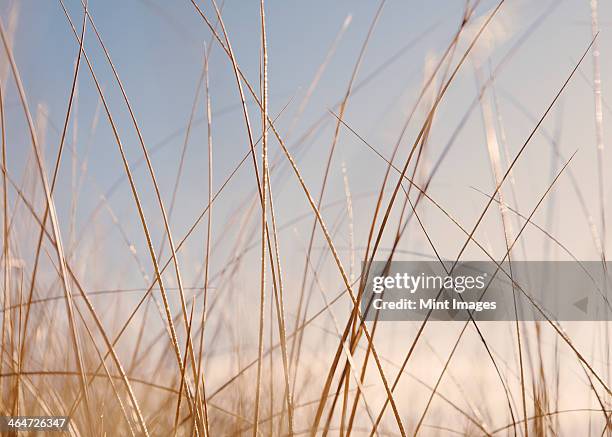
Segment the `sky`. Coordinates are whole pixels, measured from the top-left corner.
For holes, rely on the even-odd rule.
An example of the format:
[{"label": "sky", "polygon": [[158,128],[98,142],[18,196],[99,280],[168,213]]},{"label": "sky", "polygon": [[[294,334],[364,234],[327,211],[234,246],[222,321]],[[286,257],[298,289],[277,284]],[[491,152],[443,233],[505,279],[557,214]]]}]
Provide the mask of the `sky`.
[{"label": "sky", "polygon": [[[489,91],[484,98],[496,99],[503,120],[509,156],[515,155],[591,40],[590,7],[587,1],[535,2],[506,0],[462,68],[438,110],[423,167],[431,170],[473,101],[478,90],[477,68],[483,81],[530,29],[534,28],[496,75],[495,96]],[[189,1],[141,0],[101,2],[89,1],[90,12],[110,53],[132,105],[161,186],[164,201],[169,204],[198,80],[202,71],[204,48],[211,40],[210,31]],[[282,135],[289,135],[290,146],[322,116],[323,126],[295,153],[308,186],[318,193],[336,122],[331,112],[345,92],[379,2],[361,1],[308,2],[268,1],[266,14],[269,49],[270,107]],[[386,1],[355,77],[356,85],[384,64],[386,68],[351,96],[345,115],[346,122],[384,155],[388,157],[427,75],[449,43],[462,19],[464,2],[448,1],[425,2]],[[590,89],[592,62],[589,54],[517,164],[513,172],[519,209],[528,213],[550,182],[555,170],[576,150],[571,177],[559,180],[553,227],[562,235],[570,235],[571,228],[585,230],[582,236],[568,237],[570,246],[584,260],[596,257],[571,180],[577,180],[592,214],[597,215],[593,97]],[[30,105],[45,133],[42,141],[50,168],[54,161],[67,106],[78,47],[59,2],[3,1],[0,8],[6,26],[11,8],[17,22],[13,49]],[[86,65],[82,63],[67,142],[88,169],[79,200],[76,228],[82,228],[99,199],[124,173],[118,150]],[[430,186],[430,193],[463,222],[471,225],[487,200],[472,187],[491,192],[493,187],[480,108],[474,108],[462,126]],[[214,186],[219,188],[249,148],[232,66],[218,45],[213,44],[209,64],[214,146]],[[341,126],[325,199],[331,202],[344,198],[343,165],[353,192],[364,196],[356,204],[356,226],[361,237],[373,213],[371,195],[381,182],[385,163],[345,128]],[[158,241],[163,229],[148,175],[141,164],[142,152],[111,70],[90,27],[86,28],[85,48],[102,86],[136,176],[136,182]],[[203,99],[200,94],[172,221],[175,232],[182,236],[206,204],[207,186],[206,130]],[[260,51],[258,3],[228,0],[219,7],[238,62],[252,84],[258,88]],[[216,227],[232,218],[238,201],[253,198],[254,175],[251,163],[245,163],[215,203]],[[31,149],[13,84],[7,90],[9,137],[16,145],[8,159],[17,176],[22,173]],[[287,222],[309,208],[292,174],[286,170],[273,180],[279,220]],[[451,259],[460,246],[460,233],[432,205],[422,205],[443,254]],[[138,247],[145,244],[125,180],[112,195],[111,204]],[[70,210],[72,170],[70,153],[62,161],[56,198],[60,216]],[[476,9],[474,22],[463,35],[455,57],[456,61],[496,2],[482,1]],[[289,130],[305,95],[335,39],[339,40],[299,121]],[[492,214],[486,220],[481,234],[496,249],[502,249],[499,214]],[[426,111],[420,106],[403,139],[400,156],[406,157]],[[600,48],[606,53],[609,7],[602,2]],[[81,27],[82,7],[79,1],[64,2],[77,28]],[[545,256],[541,236],[533,235],[529,255],[538,260]],[[405,249],[428,251],[423,236],[414,231]],[[601,56],[604,104],[610,59]],[[547,138],[558,133],[561,156],[553,156]],[[261,132],[259,118],[251,101],[249,107],[255,132]],[[214,22],[214,10],[208,2],[201,2],[202,11]],[[289,251],[301,247],[288,235]],[[297,229],[305,240],[310,223]],[[196,239],[194,254],[201,253],[200,239]],[[275,157],[280,148],[273,142],[271,152]],[[606,103],[603,119],[612,116]],[[546,220],[545,208],[535,217]],[[325,216],[332,222],[338,209]],[[348,28],[338,36],[348,19]]]}]

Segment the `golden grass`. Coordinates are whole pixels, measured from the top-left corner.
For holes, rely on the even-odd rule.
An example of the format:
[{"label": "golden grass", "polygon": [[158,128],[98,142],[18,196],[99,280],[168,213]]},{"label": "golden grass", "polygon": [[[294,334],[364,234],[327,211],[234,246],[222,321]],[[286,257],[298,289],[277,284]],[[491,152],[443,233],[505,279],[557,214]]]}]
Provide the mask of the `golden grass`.
[{"label": "golden grass", "polygon": [[[554,160],[561,163],[527,214],[518,207],[514,171],[590,52],[593,56],[599,214],[601,223],[587,228],[605,261],[606,233],[603,120],[597,1],[590,2],[593,37],[561,85],[548,87],[555,93],[530,126],[528,135],[512,155],[497,131],[503,125],[500,109],[486,98],[502,70],[552,9],[535,19],[486,78],[477,68],[478,93],[432,167],[426,167],[440,110],[488,28],[498,19],[506,2],[501,0],[477,20],[481,0],[467,1],[459,25],[420,87],[388,157],[348,120],[348,109],[359,92],[436,26],[431,27],[362,78],[368,52],[387,2],[378,2],[338,102],[293,140],[293,135],[352,21],[348,14],[285,129],[279,121],[294,97],[275,115],[272,109],[270,39],[268,17],[273,4],[259,0],[257,47],[259,64],[257,82],[248,78],[232,45],[233,35],[217,2],[185,2],[209,36],[186,122],[174,180],[167,188],[160,177],[173,165],[158,166],[152,156],[165,145],[151,146],[130,94],[86,0],[81,0],[80,28],[63,0],[58,3],[75,43],[75,61],[55,155],[47,156],[22,77],[23,69],[14,50],[14,16],[0,19],[0,35],[9,72],[0,84],[3,250],[2,335],[0,357],[0,415],[69,415],[69,435],[187,435],[192,436],[253,435],[370,435],[566,435],[560,421],[567,416],[583,418],[588,434],[612,435],[610,373],[609,332],[607,323],[591,325],[604,340],[600,356],[586,350],[557,321],[552,320],[513,275],[512,262],[518,259],[517,246],[532,229],[576,262],[581,262],[558,236],[534,220],[536,214],[567,173],[585,216],[592,217],[571,168],[576,152],[565,160],[550,137]],[[437,356],[425,331],[432,328],[431,313],[395,346],[400,353],[391,359],[383,321],[364,322],[361,304],[373,260],[393,261],[401,251],[412,224],[435,259],[451,274],[471,245],[498,266],[495,273],[508,278],[515,294],[525,296],[547,322],[519,322],[508,323],[510,334],[502,352],[488,331],[491,325],[471,319],[443,337],[450,342],[444,356]],[[486,199],[473,224],[465,224],[429,192],[430,184],[474,109],[480,107],[494,189],[491,193],[475,188]],[[68,151],[70,128],[75,133],[84,75],[99,101],[91,131],[101,122],[110,129],[114,144],[108,148],[120,158],[123,174],[94,207],[77,236],[77,201],[86,171],[80,176],[76,132]],[[95,236],[105,210],[121,239],[108,262],[111,273],[123,254],[137,264],[143,288],[95,290],[79,258],[79,249],[89,241],[103,245]],[[215,131],[217,103],[210,71],[213,47],[231,70],[241,122],[246,142],[240,150],[241,159],[227,175],[219,171],[216,159],[222,134]],[[179,239],[175,216],[184,219],[178,199],[188,160],[187,151],[202,120],[207,135],[197,143],[206,156],[204,205]],[[458,357],[470,334],[489,372],[499,398],[489,404],[486,395],[474,402],[476,388],[466,392]],[[350,179],[360,177],[336,157],[343,132],[362,146],[385,171],[370,175],[373,190],[364,195],[353,191]],[[16,128],[7,123],[7,93],[16,95],[26,130],[20,133],[29,147],[24,174],[11,166]],[[425,207],[436,211],[460,233],[459,250],[447,269]],[[216,206],[250,156],[254,178],[243,201],[232,199],[236,214],[225,219]],[[329,123],[332,135],[315,185],[298,160],[308,145]],[[573,389],[581,384],[589,403],[571,409],[560,405],[573,395],[564,391],[560,348],[581,373],[572,377]],[[492,205],[497,206],[503,233],[504,253],[495,253],[479,234]],[[72,153],[71,205],[67,212],[58,206],[58,190],[66,153]],[[296,186],[307,213],[288,215],[278,195],[287,180]],[[188,244],[197,238],[199,228],[202,236],[195,286],[189,286]],[[115,214],[111,194],[126,192],[134,209],[128,218]],[[296,223],[305,223],[306,235],[299,249],[285,247],[288,228],[302,242]],[[344,199],[329,200],[335,171],[342,175]],[[224,302],[242,300],[253,320],[244,320]],[[438,363],[420,377],[424,360]],[[239,285],[244,270],[255,280]],[[112,81],[101,80],[101,69],[111,72]],[[418,388],[402,393],[408,379]],[[341,207],[335,221],[326,213]],[[343,255],[342,244],[348,241],[348,256]],[[356,272],[358,260],[363,260],[361,275]],[[104,272],[107,266],[97,264],[93,270]],[[215,189],[216,174],[224,181]],[[544,348],[553,339],[554,352]],[[504,352],[517,355],[512,363]]]}]

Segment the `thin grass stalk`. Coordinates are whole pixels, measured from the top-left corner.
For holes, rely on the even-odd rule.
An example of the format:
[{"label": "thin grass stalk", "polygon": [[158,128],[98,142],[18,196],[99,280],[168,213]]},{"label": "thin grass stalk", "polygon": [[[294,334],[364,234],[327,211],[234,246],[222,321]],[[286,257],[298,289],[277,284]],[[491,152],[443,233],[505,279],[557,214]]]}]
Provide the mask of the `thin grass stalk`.
[{"label": "thin grass stalk", "polygon": [[[154,268],[156,280],[159,284],[166,314],[176,359],[180,370],[183,365],[177,338],[172,318],[159,267],[152,244],[152,242],[144,213],[128,162],[124,152],[124,148],[105,97],[93,68],[85,51],[82,51],[98,92],[102,101],[109,122],[113,131],[113,135],[118,146],[124,168],[129,180],[132,193],[143,229]],[[76,36],[75,30],[62,0],[60,0],[61,5],[75,35]]]},{"label": "thin grass stalk", "polygon": [[[72,291],[67,275],[58,221],[51,191],[44,168],[41,152],[26,96],[23,87],[20,76],[2,21],[0,19],[0,33],[18,91],[20,101],[27,121],[30,137],[43,187],[46,199],[46,210],[50,216],[51,222],[56,244],[56,250],[61,273],[66,300],[66,306],[71,332],[76,364],[81,376],[80,380],[81,386],[84,391],[87,413],[91,419],[91,411],[84,373],[84,366],[80,348],[78,335],[75,324],[73,313]],[[79,59],[82,52],[82,43],[79,50]],[[79,69],[75,66],[75,78]],[[82,34],[84,34],[85,25],[82,26]],[[90,424],[94,422],[90,420]]]}]

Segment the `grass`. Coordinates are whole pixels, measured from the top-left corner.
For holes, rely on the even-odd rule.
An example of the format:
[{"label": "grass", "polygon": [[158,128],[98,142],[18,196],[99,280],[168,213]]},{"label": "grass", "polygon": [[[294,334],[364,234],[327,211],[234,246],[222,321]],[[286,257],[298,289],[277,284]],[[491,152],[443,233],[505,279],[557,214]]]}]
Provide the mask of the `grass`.
[{"label": "grass", "polygon": [[[345,16],[319,65],[302,65],[314,74],[304,93],[278,98],[274,91],[276,3],[257,1],[257,33],[249,40],[259,65],[244,65],[241,29],[228,19],[228,5],[192,0],[181,5],[205,35],[197,64],[200,69],[182,128],[160,142],[151,137],[139,97],[122,78],[126,63],[105,40],[106,31],[87,0],[69,3],[59,0],[56,6],[73,46],[70,78],[55,86],[66,90],[61,114],[47,113],[48,124],[37,122],[29,67],[21,61],[19,1],[3,6],[0,28],[6,74],[0,73],[0,113],[2,176],[2,326],[0,358],[0,415],[69,415],[69,435],[279,435],[515,435],[612,435],[608,322],[568,323],[553,320],[529,294],[529,284],[516,282],[511,263],[530,258],[531,239],[542,238],[550,255],[555,250],[580,264],[575,237],[554,232],[555,216],[563,212],[560,199],[576,198],[586,226],[576,231],[592,242],[597,259],[606,261],[605,95],[598,1],[591,1],[591,39],[582,39],[580,52],[566,51],[577,59],[558,82],[542,84],[548,94],[545,106],[530,106],[497,92],[501,75],[512,68],[535,33],[555,13],[556,3],[532,18],[501,53],[481,63],[479,50],[511,2],[467,1],[438,54],[393,131],[389,150],[365,127],[350,120],[371,85],[388,79],[387,72],[448,22],[434,24],[410,41],[389,41],[391,56],[377,64],[369,59],[392,5],[380,0],[365,21]],[[450,274],[472,251],[498,266],[494,274],[508,278],[516,296],[525,296],[546,321],[488,322],[443,323],[430,320],[400,324],[363,320],[361,302],[372,261],[405,259],[407,252],[438,261]],[[582,149],[564,157],[559,135],[549,135],[545,124],[577,81],[590,56],[593,67],[594,124],[577,129],[594,129],[596,158],[590,168],[574,167]],[[434,186],[441,177],[462,184],[444,165],[479,109],[484,135],[472,137],[486,153],[485,165],[473,169],[490,177],[491,188],[471,187],[479,206],[466,220]],[[340,98],[309,119],[311,104],[346,40],[357,33],[359,38],[346,82],[334,84]],[[121,173],[105,192],[95,175],[103,164],[91,158],[93,144],[112,153]],[[550,150],[550,178],[522,180],[520,166],[531,165],[536,141]],[[352,142],[369,162],[372,174],[362,175],[347,164],[344,144]],[[193,193],[189,174],[195,168],[205,189],[194,203],[200,211],[193,217],[182,192]],[[454,90],[472,72],[478,84],[472,100],[454,103]],[[528,119],[521,127],[502,116],[506,100]],[[171,10],[148,0],[142,3],[182,30]],[[84,140],[77,127],[85,124],[82,108],[94,95],[95,106]],[[592,207],[582,179],[591,172],[596,175],[597,200]],[[457,126],[441,134],[449,104],[461,113]],[[222,83],[232,85],[232,99],[219,97]],[[510,140],[520,128],[527,132],[516,145]],[[223,128],[223,115],[232,114],[231,129]],[[107,130],[103,141],[95,140],[100,125]],[[232,131],[241,132],[242,143],[233,143]],[[546,226],[537,219],[546,207]],[[319,156],[315,166],[307,158],[310,153]],[[228,143],[239,158],[229,159]],[[202,160],[190,160],[196,147]],[[180,147],[167,152],[176,139]],[[413,53],[411,63],[423,62]]]}]

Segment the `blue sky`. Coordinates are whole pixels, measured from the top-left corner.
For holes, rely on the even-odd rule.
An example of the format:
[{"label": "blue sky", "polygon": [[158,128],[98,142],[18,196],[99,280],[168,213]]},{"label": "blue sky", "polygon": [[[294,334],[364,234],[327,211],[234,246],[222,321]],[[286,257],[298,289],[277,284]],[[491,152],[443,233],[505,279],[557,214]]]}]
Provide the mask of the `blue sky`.
[{"label": "blue sky", "polygon": [[[203,47],[211,34],[189,1],[134,0],[102,2],[90,1],[90,9],[125,86],[149,150],[186,125],[201,68]],[[267,9],[271,114],[289,104],[277,125],[285,133],[306,91],[347,16],[353,18],[291,138],[295,140],[342,97],[378,3],[367,1],[268,1]],[[422,39],[350,100],[345,119],[387,156],[394,142],[422,84],[427,65],[435,62],[448,44],[461,19],[463,1],[418,2],[388,1],[385,5],[357,77],[357,83],[410,41],[422,35]],[[567,0],[555,7],[499,75],[495,85],[507,131],[510,154],[516,152],[535,124],[511,102],[518,101],[536,117],[542,113],[591,39],[589,3]],[[14,51],[32,109],[43,104],[49,114],[48,125],[61,128],[69,93],[77,47],[58,2],[20,1]],[[475,64],[496,65],[537,17],[550,7],[551,2],[507,1],[448,92],[434,124],[427,167],[436,160],[476,93]],[[474,186],[490,191],[492,186],[480,111],[476,110],[470,117],[431,186],[432,194],[468,224],[485,200],[469,187]],[[91,127],[99,102],[89,72],[82,63],[77,104],[72,120],[78,120],[76,151],[80,159],[87,154],[89,176],[80,199],[79,220],[84,220],[101,195],[124,172],[107,120],[102,116],[93,135]],[[594,158],[593,96],[590,91],[591,63],[590,55],[564,95],[542,127],[550,131],[563,125],[562,148],[566,157],[579,147],[575,168],[589,205],[596,212]],[[219,187],[248,148],[233,72],[225,55],[216,45],[211,56],[210,73],[214,141],[215,187]],[[201,122],[193,129],[173,224],[181,236],[204,206],[206,198],[206,128]],[[384,164],[343,128],[333,163],[327,200],[343,198],[341,166],[345,162],[354,193],[365,193],[379,188],[380,180],[368,176],[384,170]],[[227,0],[222,13],[237,58],[252,84],[258,84],[259,31],[258,2]],[[103,86],[131,162],[137,162],[142,155],[118,89],[94,35],[88,27],[85,47]],[[550,180],[550,146],[538,135],[515,171],[523,209],[530,208]],[[333,132],[333,117],[328,114],[325,127],[307,143],[307,152],[299,154],[300,167],[310,187],[317,193]],[[237,203],[253,194],[253,165],[247,162],[214,207],[221,222],[233,216]],[[153,158],[165,201],[169,202],[184,136],[177,133]],[[19,145],[10,158],[18,175],[30,148],[13,87],[8,88],[10,137]],[[284,222],[309,209],[292,175],[286,174],[277,184],[279,216]],[[111,201],[137,242],[142,239],[129,191],[124,184]],[[70,155],[65,155],[56,196],[61,214],[70,208]],[[449,257],[455,252],[447,219],[423,206]],[[568,194],[559,219],[563,226],[587,228],[573,196]],[[148,176],[141,169],[135,173],[147,212],[155,218],[157,211]],[[49,126],[44,143],[49,164],[56,153],[59,135]],[[600,4],[602,53],[606,53],[609,5]],[[368,199],[359,206],[358,219],[366,226],[373,207]],[[79,1],[67,1],[67,6],[78,27],[83,16]],[[412,122],[401,150],[404,157],[420,125]],[[479,20],[488,14],[496,3],[484,0],[475,13]],[[604,100],[611,63],[602,55]],[[588,258],[593,247],[577,239],[574,248]],[[456,60],[474,33],[473,28],[462,37]],[[488,233],[497,234],[498,215],[493,213]],[[4,1],[0,7],[6,24],[11,2]],[[151,220],[157,236],[161,235],[160,216]],[[200,4],[209,18],[215,18],[209,3]],[[258,132],[260,119],[251,105],[251,116]],[[559,190],[572,194],[572,188],[561,180]],[[201,98],[197,118],[204,115]],[[422,120],[424,109],[420,109],[415,120]]]}]

